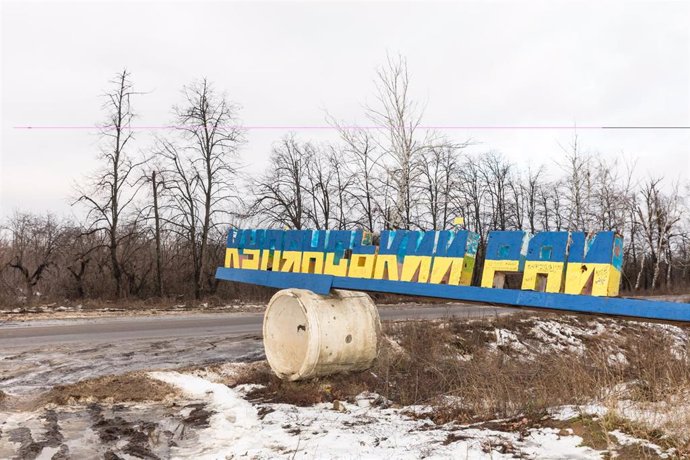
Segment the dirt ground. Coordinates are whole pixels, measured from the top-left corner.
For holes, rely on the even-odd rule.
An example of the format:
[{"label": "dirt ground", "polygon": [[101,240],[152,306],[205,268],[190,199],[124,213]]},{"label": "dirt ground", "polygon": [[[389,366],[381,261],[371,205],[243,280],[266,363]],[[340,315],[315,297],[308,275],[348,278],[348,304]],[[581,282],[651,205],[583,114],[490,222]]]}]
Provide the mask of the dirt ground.
[{"label": "dirt ground", "polygon": [[178,393],[171,385],[148,378],[145,373],[140,371],[121,375],[103,376],[66,385],[58,385],[52,388],[45,397],[48,403],[60,405],[97,402],[114,403],[154,401],[161,401]]},{"label": "dirt ground", "polygon": [[120,303],[107,307],[102,304],[90,305],[49,303],[51,304],[40,304],[29,307],[24,306],[11,308],[0,308],[0,326],[3,322],[60,319],[76,319],[110,317],[151,316],[163,315],[170,316],[178,316],[193,313],[204,313],[261,312],[265,310],[266,303],[241,303],[222,305],[214,305],[206,303],[154,304],[137,303],[129,305]]}]

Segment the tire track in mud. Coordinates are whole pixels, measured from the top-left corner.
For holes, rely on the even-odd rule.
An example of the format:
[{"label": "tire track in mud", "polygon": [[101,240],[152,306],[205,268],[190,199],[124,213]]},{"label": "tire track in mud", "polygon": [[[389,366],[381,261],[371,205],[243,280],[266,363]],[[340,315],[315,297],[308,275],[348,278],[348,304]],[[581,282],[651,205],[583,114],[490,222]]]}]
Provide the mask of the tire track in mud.
[{"label": "tire track in mud", "polygon": [[72,458],[91,458],[98,457],[113,460],[121,459],[126,456],[152,460],[156,460],[170,457],[173,449],[196,442],[199,430],[203,430],[209,426],[209,418],[214,414],[207,409],[205,402],[183,400],[159,404],[150,403],[136,404],[107,404],[95,403],[47,408],[31,413],[9,415],[0,425],[0,458],[31,460],[41,457],[56,460],[66,460]]}]

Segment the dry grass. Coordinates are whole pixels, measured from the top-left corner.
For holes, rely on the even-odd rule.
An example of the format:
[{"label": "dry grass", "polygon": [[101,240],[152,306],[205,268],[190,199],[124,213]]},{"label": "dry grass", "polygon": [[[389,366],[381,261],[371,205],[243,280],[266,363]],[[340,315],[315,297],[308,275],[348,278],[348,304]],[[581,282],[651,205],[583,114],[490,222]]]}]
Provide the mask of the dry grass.
[{"label": "dry grass", "polygon": [[[683,452],[684,447],[680,441],[666,435],[662,430],[650,427],[644,424],[627,419],[617,414],[615,410],[611,410],[596,420],[592,422],[598,425],[609,444],[613,441],[609,434],[611,431],[618,430],[639,439],[647,440],[661,447],[665,450],[674,448]],[[629,453],[634,452],[641,455],[653,455],[653,451],[651,451],[643,445],[631,445],[629,448]]]},{"label": "dry grass", "polygon": [[406,352],[399,353],[384,348],[374,371],[382,378],[377,391],[386,397],[403,405],[420,404],[440,405],[444,408],[437,415],[438,421],[455,420],[472,421],[514,417],[518,415],[539,416],[548,408],[556,405],[584,403],[592,398],[600,388],[598,381],[601,377],[601,357],[594,354],[583,358],[572,352],[546,353],[529,362],[517,359],[509,351],[495,350],[488,346],[492,332],[499,321],[501,328],[516,329],[524,325],[516,322],[512,328],[507,318],[491,322],[467,323],[451,322],[446,329],[432,323],[407,323],[390,332],[399,337],[399,344]]},{"label": "dry grass", "polygon": [[[452,421],[476,423],[499,419],[541,421],[552,407],[611,401],[621,398],[641,403],[657,403],[675,395],[685,402],[690,389],[690,360],[686,356],[678,356],[678,344],[662,330],[635,321],[607,320],[605,331],[598,335],[581,337],[584,347],[578,350],[530,349],[526,355],[496,343],[496,329],[511,331],[518,337],[529,337],[536,321],[533,316],[513,315],[478,321],[409,322],[385,324],[386,339],[373,367],[368,371],[328,377],[305,382],[287,382],[274,377],[268,368],[256,369],[245,376],[241,383],[260,383],[265,386],[252,392],[250,398],[303,405],[336,400],[351,400],[362,391],[372,391],[401,406],[421,404],[434,406],[433,418],[438,424]],[[599,447],[607,444],[606,434],[614,428],[666,447],[673,446],[682,453],[690,452],[682,433],[690,433],[690,424],[685,421],[679,437],[661,437],[657,429],[637,423],[626,422],[611,409],[609,417],[600,420],[584,419],[578,422],[586,442]],[[590,321],[591,317],[542,315],[536,318],[578,327]],[[610,363],[613,350],[625,354],[626,363]]]},{"label": "dry grass", "polygon": [[50,390],[46,396],[47,402],[62,405],[95,401],[112,403],[129,402],[160,401],[177,394],[177,390],[169,384],[148,378],[144,373],[134,372],[121,375],[100,377],[81,381],[73,384],[57,386]]}]

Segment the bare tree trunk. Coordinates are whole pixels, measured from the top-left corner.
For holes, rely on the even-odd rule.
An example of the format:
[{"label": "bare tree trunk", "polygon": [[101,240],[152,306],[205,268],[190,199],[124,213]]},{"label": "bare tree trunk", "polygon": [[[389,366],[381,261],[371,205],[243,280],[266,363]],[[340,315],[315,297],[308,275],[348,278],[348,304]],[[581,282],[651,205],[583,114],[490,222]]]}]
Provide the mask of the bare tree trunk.
[{"label": "bare tree trunk", "polygon": [[[115,137],[112,160],[110,164],[114,184],[120,184],[120,159],[122,155],[123,114],[123,108],[124,100],[128,91],[127,73],[123,71],[119,78],[119,87],[115,95],[115,102],[113,106],[116,112],[114,127],[115,131]],[[115,282],[115,293],[118,298],[122,296],[122,272],[118,256],[118,230],[120,210],[119,201],[119,193],[117,193],[117,185],[115,185],[111,190],[110,204],[111,224],[108,230],[110,244],[109,249],[112,269]]]},{"label": "bare tree trunk", "polygon": [[41,280],[49,267],[55,263],[55,257],[59,244],[58,240],[61,236],[62,229],[51,215],[40,217],[17,213],[10,220],[7,230],[11,236],[11,244],[8,249],[9,261],[6,265],[20,274],[26,297],[26,304],[31,305],[34,300],[35,287]]},{"label": "bare tree trunk", "polygon": [[135,197],[138,190],[130,181],[130,175],[142,163],[134,164],[126,154],[126,146],[133,137],[131,123],[134,116],[129,99],[135,94],[128,71],[124,70],[111,82],[115,89],[105,94],[106,100],[107,120],[101,128],[101,136],[109,142],[102,149],[101,158],[105,164],[86,191],[77,200],[86,204],[89,209],[87,217],[91,231],[104,231],[107,235],[107,243],[111,268],[115,287],[115,296],[119,299],[123,294],[123,279],[122,262],[119,248],[120,242],[126,235],[121,235],[121,219]]},{"label": "bare tree trunk", "polygon": [[666,257],[667,262],[666,279],[666,287],[669,292],[672,287],[672,252],[670,248],[671,247],[667,248]]},{"label": "bare tree trunk", "polygon": [[158,199],[158,188],[157,175],[155,171],[153,171],[151,176],[152,182],[153,203],[154,219],[154,227],[156,267],[156,284],[155,289],[157,297],[162,297],[163,290],[162,281],[162,265],[161,242],[160,217]]},{"label": "bare tree trunk", "polygon": [[418,131],[423,113],[409,96],[409,76],[405,59],[401,57],[394,59],[389,57],[387,65],[378,70],[378,94],[379,108],[368,108],[368,116],[372,121],[386,130],[387,134],[385,149],[391,162],[387,172],[391,177],[395,193],[394,212],[391,223],[394,228],[411,228],[413,208],[416,200],[412,193],[413,184],[417,179],[418,174],[419,156],[430,144],[429,138],[419,139]]},{"label": "bare tree trunk", "polygon": [[636,279],[635,285],[635,289],[637,292],[640,288],[642,277],[644,270],[645,262],[645,258],[646,254],[643,253],[640,259],[640,264],[638,273]]},{"label": "bare tree trunk", "polygon": [[79,263],[79,268],[78,270],[70,266],[66,267],[74,279],[76,283],[77,287],[77,296],[80,300],[85,296],[84,279],[85,270],[88,263],[90,259],[82,259],[78,261]]},{"label": "bare tree trunk", "polygon": [[662,257],[658,256],[655,261],[654,266],[652,282],[652,293],[654,292],[657,286],[660,273],[660,264],[661,258]]},{"label": "bare tree trunk", "polygon": [[183,87],[184,101],[183,106],[175,106],[176,122],[185,145],[179,149],[170,141],[160,140],[160,153],[168,162],[170,174],[166,179],[167,189],[172,190],[168,206],[173,212],[174,217],[170,220],[177,234],[183,237],[189,245],[193,271],[194,295],[197,300],[202,297],[207,278],[212,276],[210,269],[209,239],[213,230],[221,223],[216,216],[229,214],[228,206],[232,200],[239,202],[235,180],[237,172],[235,160],[238,148],[243,143],[243,131],[237,124],[238,107],[214,91],[213,86],[206,78]]}]

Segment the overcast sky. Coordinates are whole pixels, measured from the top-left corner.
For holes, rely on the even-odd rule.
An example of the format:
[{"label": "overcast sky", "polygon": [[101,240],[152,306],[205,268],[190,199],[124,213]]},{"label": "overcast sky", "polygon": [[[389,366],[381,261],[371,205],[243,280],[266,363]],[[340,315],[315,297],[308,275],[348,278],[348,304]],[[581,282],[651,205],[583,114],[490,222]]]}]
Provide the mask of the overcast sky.
[{"label": "overcast sky", "polygon": [[[284,136],[286,129],[251,129],[269,126],[324,126],[325,111],[347,122],[364,122],[362,106],[373,98],[375,69],[385,61],[387,53],[405,55],[411,75],[413,95],[426,103],[425,126],[580,126],[579,139],[586,149],[611,158],[621,154],[638,159],[638,175],[662,175],[686,182],[690,177],[690,130],[593,130],[588,126],[690,126],[690,7],[688,2],[456,2],[452,3],[164,2],[2,2],[2,138],[0,156],[0,217],[19,209],[70,214],[69,198],[74,183],[94,168],[98,137],[92,130],[78,129],[103,120],[100,96],[113,74],[124,67],[130,70],[136,89],[146,93],[133,101],[138,125],[153,126],[171,123],[171,106],[180,101],[181,86],[204,75],[242,107],[240,118],[251,130],[241,156],[251,172],[263,169],[273,142]],[[498,150],[517,163],[553,165],[573,135],[573,129],[448,129],[445,134],[457,140],[475,139],[475,151]],[[337,138],[330,130],[295,129],[302,139],[328,140]],[[138,132],[135,151],[144,151],[150,144],[150,133]],[[17,129],[21,126],[51,126],[65,129]]]}]

